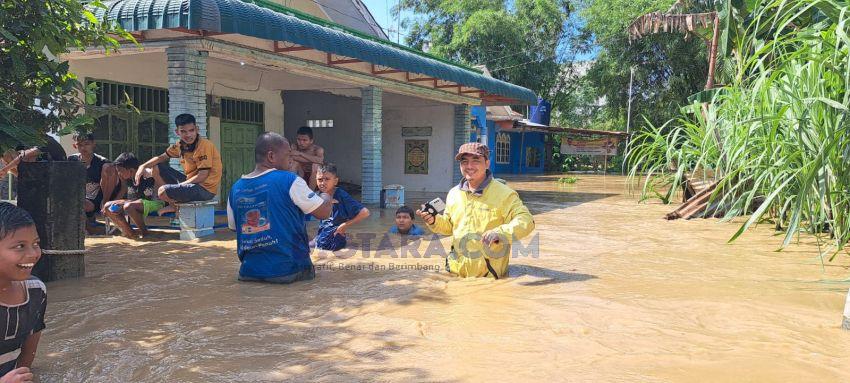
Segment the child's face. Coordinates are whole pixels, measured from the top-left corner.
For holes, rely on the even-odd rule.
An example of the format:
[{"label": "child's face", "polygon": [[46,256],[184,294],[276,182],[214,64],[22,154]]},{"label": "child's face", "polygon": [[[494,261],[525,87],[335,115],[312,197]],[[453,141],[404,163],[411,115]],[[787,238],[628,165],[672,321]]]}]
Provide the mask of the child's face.
[{"label": "child's face", "polygon": [[296,140],[297,145],[300,150],[305,150],[309,148],[313,143],[313,139],[309,136],[304,134],[301,134],[297,135]]},{"label": "child's face", "polygon": [[399,213],[395,215],[395,222],[399,232],[406,233],[411,229],[413,222],[412,217],[407,213]]},{"label": "child's face", "polygon": [[178,126],[176,130],[175,130],[181,141],[188,145],[193,144],[197,139],[198,135],[198,131],[197,127],[195,123],[189,123],[184,125]]},{"label": "child's face", "polygon": [[338,177],[332,173],[326,172],[317,172],[316,176],[317,178],[317,185],[321,192],[328,193],[336,187],[338,183]]},{"label": "child's face", "polygon": [[18,229],[13,233],[0,240],[0,279],[11,281],[19,281],[28,279],[31,274],[33,266],[37,263],[41,256],[41,252],[38,235],[35,226],[26,226]]},{"label": "child's face", "polygon": [[88,156],[93,154],[96,146],[95,142],[91,140],[79,140],[74,143],[74,147],[81,155]]}]

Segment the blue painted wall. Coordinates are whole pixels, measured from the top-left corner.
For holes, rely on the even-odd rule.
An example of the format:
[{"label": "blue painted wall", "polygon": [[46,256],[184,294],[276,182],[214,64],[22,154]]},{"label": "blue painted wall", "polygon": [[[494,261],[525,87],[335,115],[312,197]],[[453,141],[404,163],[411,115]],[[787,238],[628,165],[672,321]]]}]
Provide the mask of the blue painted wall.
[{"label": "blue painted wall", "polygon": [[[496,174],[539,174],[544,172],[545,139],[545,134],[538,132],[525,132],[524,148],[521,147],[523,143],[522,134],[513,132],[508,133],[510,137],[510,159],[508,164],[497,164],[495,152],[496,144],[496,135],[498,130],[493,121],[487,121],[487,144],[491,151],[491,171]],[[525,152],[529,148],[536,148],[538,153],[538,166],[531,167],[527,166]]]}]

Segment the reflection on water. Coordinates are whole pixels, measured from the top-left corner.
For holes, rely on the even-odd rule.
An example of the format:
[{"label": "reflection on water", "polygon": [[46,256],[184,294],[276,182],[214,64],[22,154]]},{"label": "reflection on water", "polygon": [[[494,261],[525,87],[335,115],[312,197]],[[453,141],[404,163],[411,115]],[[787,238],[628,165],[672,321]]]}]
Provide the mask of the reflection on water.
[{"label": "reflection on water", "polygon": [[229,232],[203,243],[179,242],[174,233],[159,234],[158,241],[135,243],[122,239],[90,239],[87,278],[49,283],[48,325],[34,366],[42,381],[177,381],[210,382],[303,380],[308,381],[621,381],[628,382],[759,381],[850,381],[850,334],[839,329],[847,284],[834,282],[850,275],[846,256],[822,268],[811,240],[777,254],[779,241],[767,227],[754,229],[735,244],[725,244],[737,226],[709,220],[666,221],[661,218],[673,206],[639,205],[625,191],[622,177],[581,176],[578,184],[563,186],[546,177],[511,180],[535,214],[540,254],[512,259],[511,278],[459,280],[437,271],[444,259],[426,255],[430,240],[401,244],[399,237],[381,237],[392,220],[392,210],[375,214],[353,233],[378,233],[368,258],[359,250],[340,255],[321,251],[313,256],[320,267],[316,281],[284,286],[236,282],[235,240]]}]

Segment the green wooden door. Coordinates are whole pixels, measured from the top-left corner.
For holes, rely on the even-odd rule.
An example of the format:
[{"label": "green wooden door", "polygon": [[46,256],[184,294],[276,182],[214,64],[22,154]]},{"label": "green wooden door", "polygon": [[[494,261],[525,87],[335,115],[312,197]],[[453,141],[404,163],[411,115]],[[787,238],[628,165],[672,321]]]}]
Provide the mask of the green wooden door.
[{"label": "green wooden door", "polygon": [[254,147],[257,137],[262,131],[262,126],[257,124],[242,123],[223,121],[221,123],[221,147],[223,170],[221,188],[221,201],[226,202],[231,186],[244,174],[250,173],[254,167]]}]

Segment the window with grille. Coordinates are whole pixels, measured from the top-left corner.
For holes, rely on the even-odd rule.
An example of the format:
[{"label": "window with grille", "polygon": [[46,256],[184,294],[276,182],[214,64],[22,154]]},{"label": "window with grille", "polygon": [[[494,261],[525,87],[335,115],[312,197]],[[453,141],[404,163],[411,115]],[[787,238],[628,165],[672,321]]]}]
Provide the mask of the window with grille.
[{"label": "window with grille", "polygon": [[[123,84],[99,80],[88,80],[89,84],[97,84],[95,106],[87,108],[87,113],[95,119],[94,133],[97,144],[96,152],[113,160],[123,152],[133,152],[142,162],[164,152],[169,143],[168,92],[164,89],[131,84]],[[124,107],[129,100],[138,111]]]},{"label": "window with grille", "polygon": [[97,84],[95,106],[117,106],[124,105],[129,101],[136,108],[143,112],[168,113],[168,93],[167,89],[158,88],[136,85],[116,83],[100,80],[90,80],[88,84]]},{"label": "window with grille", "polygon": [[527,147],[526,150],[526,167],[540,167],[540,158],[541,160],[540,151],[535,147]]},{"label": "window with grille", "polygon": [[508,164],[510,161],[510,135],[506,133],[497,133],[496,138],[496,146],[495,150],[496,156],[496,163],[501,164]]},{"label": "window with grille", "polygon": [[264,124],[264,104],[259,102],[222,98],[221,101],[221,118],[226,121],[241,122],[259,124]]}]

